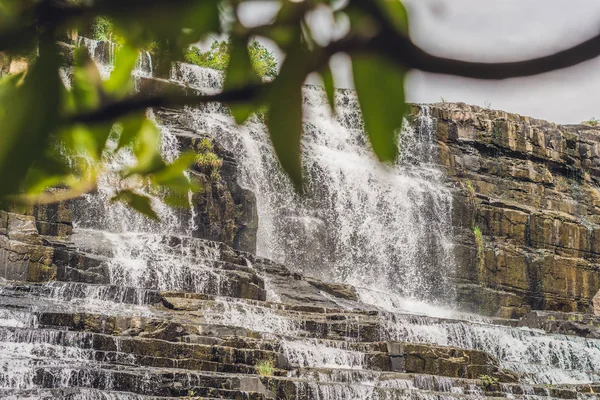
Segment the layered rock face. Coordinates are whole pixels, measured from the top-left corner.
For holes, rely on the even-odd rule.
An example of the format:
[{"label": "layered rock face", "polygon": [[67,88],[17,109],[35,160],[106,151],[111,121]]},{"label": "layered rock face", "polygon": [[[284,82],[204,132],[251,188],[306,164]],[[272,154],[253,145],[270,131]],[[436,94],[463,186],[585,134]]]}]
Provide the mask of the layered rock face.
[{"label": "layered rock face", "polygon": [[5,207],[8,211],[0,211],[0,277],[11,280],[33,282],[42,282],[55,279],[56,275],[56,267],[53,263],[53,248],[44,241],[41,235],[62,236],[69,236],[72,232],[72,215],[69,204],[59,204],[31,207],[27,209],[16,209],[9,207]]},{"label": "layered rock face", "polygon": [[561,126],[532,118],[460,104],[448,103],[430,107],[435,118],[440,160],[456,189],[453,222],[456,234],[456,258],[459,301],[472,310],[505,317],[520,317],[531,309],[587,312],[591,300],[600,287],[600,271],[598,264],[600,249],[600,194],[598,187],[600,172],[600,129],[584,126]]},{"label": "layered rock face", "polygon": [[192,236],[222,242],[237,249],[250,252],[256,252],[256,234],[258,227],[258,216],[256,208],[256,199],[251,191],[241,188],[237,182],[237,163],[234,154],[224,148],[205,133],[192,131],[184,126],[186,115],[174,110],[159,109],[154,112],[158,122],[176,136],[181,151],[193,151],[197,153],[202,153],[201,146],[203,140],[210,140],[214,153],[223,165],[215,170],[216,175],[211,176],[212,168],[195,164],[189,173],[190,179],[197,182],[202,189],[198,192],[193,194],[191,198],[194,229]]},{"label": "layered rock face", "polygon": [[[532,395],[561,399],[592,399],[600,386],[589,382],[600,380],[600,363],[595,354],[599,349],[599,318],[577,319],[588,326],[587,331],[579,330],[570,322],[576,315],[535,313],[519,321],[481,318],[440,310],[444,317],[416,315],[375,307],[364,301],[364,294],[350,286],[323,282],[294,273],[285,267],[221,243],[187,237],[149,234],[116,236],[97,231],[77,232],[71,237],[40,236],[35,225],[11,222],[11,229],[3,233],[19,244],[41,239],[55,273],[44,277],[45,283],[32,283],[14,274],[0,284],[0,397],[12,399],[157,399],[177,398],[200,399],[428,399],[451,400],[505,397],[525,399]],[[122,242],[132,241],[138,247],[131,260],[122,254]],[[516,325],[572,335],[552,337],[540,331],[520,330]],[[35,221],[13,213],[7,215],[11,221]],[[11,263],[13,270],[28,271],[25,263]],[[138,243],[140,239],[153,250],[146,254]],[[136,266],[141,261],[145,262],[139,276]]]}]

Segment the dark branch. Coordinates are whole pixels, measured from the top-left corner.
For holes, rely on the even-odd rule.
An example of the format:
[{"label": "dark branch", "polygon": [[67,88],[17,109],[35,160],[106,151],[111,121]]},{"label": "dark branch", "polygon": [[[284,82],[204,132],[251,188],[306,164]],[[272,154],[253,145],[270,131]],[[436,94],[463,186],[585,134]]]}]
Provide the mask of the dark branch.
[{"label": "dark branch", "polygon": [[246,102],[251,99],[256,99],[268,88],[269,84],[259,84],[238,89],[225,91],[217,94],[208,95],[163,94],[150,96],[140,95],[135,95],[120,101],[110,103],[93,112],[83,114],[79,114],[67,117],[66,123],[95,123],[113,120],[125,115],[150,108],[171,107],[179,107],[204,104],[209,103],[216,102],[228,104]]},{"label": "dark branch", "polygon": [[536,75],[570,67],[598,57],[600,53],[600,34],[593,37],[573,47],[550,55],[523,61],[494,63],[464,61],[435,56],[428,53],[421,49],[408,38],[399,34],[391,35],[379,35],[369,42],[367,49],[375,49],[383,55],[409,68],[416,69],[427,72],[459,76],[478,79],[495,80]]}]

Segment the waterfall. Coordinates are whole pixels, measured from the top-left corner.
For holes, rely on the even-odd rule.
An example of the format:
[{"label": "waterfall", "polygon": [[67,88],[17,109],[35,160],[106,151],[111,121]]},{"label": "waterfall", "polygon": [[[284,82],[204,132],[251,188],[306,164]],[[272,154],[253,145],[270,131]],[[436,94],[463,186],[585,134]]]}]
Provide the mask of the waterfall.
[{"label": "waterfall", "polygon": [[[177,112],[178,127],[162,126],[161,153],[170,162],[180,154],[179,127],[189,136],[207,133],[236,156],[238,182],[256,195],[259,217],[258,254],[287,265],[291,271],[266,259],[192,236],[197,229],[191,193],[189,207],[174,210],[163,201],[161,194],[141,189],[151,200],[162,221],[151,221],[121,204],[109,202],[122,181],[117,171],[135,162],[134,154],[124,148],[108,158],[96,192],[79,199],[73,207],[75,231],[68,241],[55,243],[55,259],[68,264],[53,282],[41,284],[0,280],[0,397],[11,399],[153,399],[178,397],[239,398],[270,398],[257,392],[263,387],[275,391],[274,380],[286,388],[285,398],[333,400],[392,399],[435,400],[476,400],[488,396],[523,399],[560,398],[592,399],[597,396],[561,387],[557,397],[553,385],[565,384],[582,385],[600,381],[600,340],[515,327],[515,322],[456,312],[452,306],[452,275],[454,268],[451,222],[452,192],[438,163],[435,122],[427,105],[399,133],[400,158],[391,166],[376,161],[365,137],[356,98],[351,90],[336,91],[336,113],[332,115],[322,89],[312,86],[304,87],[305,136],[302,144],[307,194],[298,196],[277,162],[262,118],[257,114],[241,127],[236,125],[225,107],[216,103]],[[500,383],[492,391],[485,387],[481,374],[470,379],[429,372],[407,373],[378,362],[399,354],[386,349],[388,344],[410,344],[427,348],[423,364],[442,347],[460,353],[445,362],[461,362],[460,352],[486,352],[496,365],[518,373],[519,383]],[[211,94],[220,88],[223,73],[181,63],[173,68],[171,79]],[[356,286],[356,299],[336,297],[296,272]],[[81,38],[104,72],[111,70],[114,57],[99,57],[101,44]],[[142,53],[134,74],[145,77],[151,75],[152,56]],[[279,370],[258,378],[255,369],[264,356]],[[253,296],[252,288],[264,296]]]},{"label": "waterfall", "polygon": [[[80,36],[77,40],[77,47],[85,47],[96,64],[103,79],[107,79],[114,68],[114,64],[119,47],[117,43],[106,41],[100,41]],[[152,56],[149,51],[144,50],[140,52],[133,72],[135,76],[140,76],[151,77],[153,72]]]},{"label": "waterfall", "polygon": [[[376,160],[365,138],[356,98],[353,92],[341,90],[337,92],[335,117],[331,115],[324,92],[318,87],[306,86],[304,90],[304,118],[303,163],[306,174],[306,196],[297,195],[288,179],[281,170],[275,157],[263,122],[256,116],[244,126],[238,127],[222,109],[209,106],[199,110],[189,110],[195,129],[207,131],[236,154],[240,164],[239,182],[255,193],[258,201],[259,223],[257,251],[259,255],[272,259],[319,278],[361,286],[385,292],[398,293],[408,298],[437,302],[452,299],[449,279],[453,271],[451,224],[452,192],[444,182],[443,172],[435,165],[435,138],[433,121],[425,106],[416,127],[406,124],[400,133],[400,159],[395,165],[385,165]],[[220,77],[208,70],[197,67],[181,65],[174,70],[172,78],[207,92],[212,91]]]}]

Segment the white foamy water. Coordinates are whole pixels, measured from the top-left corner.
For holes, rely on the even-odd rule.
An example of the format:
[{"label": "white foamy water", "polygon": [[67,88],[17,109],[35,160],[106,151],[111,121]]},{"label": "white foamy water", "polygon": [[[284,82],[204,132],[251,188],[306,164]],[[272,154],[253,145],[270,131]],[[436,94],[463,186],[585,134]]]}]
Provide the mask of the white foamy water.
[{"label": "white foamy water", "polygon": [[[259,225],[257,250],[260,255],[323,278],[401,294],[406,297],[432,302],[452,299],[452,292],[448,280],[453,270],[450,215],[451,211],[451,191],[444,183],[443,173],[433,164],[433,121],[426,112],[420,120],[421,128],[417,131],[407,124],[400,134],[401,159],[396,165],[385,165],[376,160],[366,141],[355,96],[349,91],[338,91],[336,118],[331,115],[323,91],[312,86],[304,89],[305,135],[303,142],[303,161],[306,172],[306,197],[297,196],[275,159],[264,124],[256,117],[239,128],[221,107],[210,105],[190,112],[193,128],[207,131],[237,155],[240,166],[239,182],[255,193],[258,201]],[[171,77],[206,92],[212,91],[218,78],[210,71],[197,67],[179,65]]]},{"label": "white foamy water", "polygon": [[285,340],[280,343],[284,354],[289,362],[296,364],[300,367],[323,368],[364,369],[365,355],[361,352],[347,350],[343,345],[335,346],[335,343],[325,343],[313,340],[295,341]]}]

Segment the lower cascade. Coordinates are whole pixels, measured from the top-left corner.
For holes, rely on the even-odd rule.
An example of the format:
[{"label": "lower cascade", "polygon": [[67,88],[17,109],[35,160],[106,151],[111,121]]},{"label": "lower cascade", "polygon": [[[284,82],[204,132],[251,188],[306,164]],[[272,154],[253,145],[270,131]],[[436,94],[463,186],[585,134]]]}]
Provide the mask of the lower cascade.
[{"label": "lower cascade", "polygon": [[[298,196],[277,164],[260,114],[241,127],[236,125],[226,109],[218,103],[192,109],[154,109],[151,114],[163,132],[162,150],[167,159],[187,150],[214,152],[221,161],[220,168],[198,164],[188,170],[188,178],[202,184],[203,191],[189,194],[188,206],[178,209],[167,206],[159,193],[152,196],[162,222],[152,222],[121,205],[109,203],[119,179],[109,171],[102,177],[97,191],[73,202],[0,212],[0,397],[8,399],[320,399],[391,399],[432,400],[499,398],[528,399],[595,399],[600,391],[600,318],[586,312],[591,298],[573,288],[566,292],[557,282],[600,290],[600,275],[593,265],[585,268],[591,275],[550,276],[556,270],[580,255],[546,240],[544,249],[535,250],[535,229],[520,229],[520,209],[513,202],[484,199],[484,190],[494,191],[494,181],[465,179],[476,174],[504,174],[491,159],[519,153],[518,143],[502,137],[512,116],[453,104],[414,106],[400,135],[400,158],[395,165],[381,165],[372,155],[365,138],[354,92],[338,90],[336,115],[332,115],[321,88],[304,87],[305,129],[303,164],[307,175],[307,194]],[[151,57],[142,53],[136,85],[141,92],[166,85],[176,89],[209,92],[220,86],[221,73],[184,64],[176,65],[169,80],[151,78]],[[548,177],[541,169],[542,153],[523,161],[525,167],[509,172],[519,183],[540,180],[549,188],[561,173],[556,156]],[[527,250],[526,289],[519,287],[517,256],[523,247]],[[134,156],[124,151],[108,163],[116,166],[132,162]],[[472,146],[461,159],[447,149],[458,146]],[[82,39],[82,44],[94,49],[113,48]],[[544,132],[558,144],[555,124]],[[558,223],[542,224],[551,238]],[[556,228],[558,242],[569,218],[563,216],[564,228]],[[494,152],[503,145],[516,147],[510,152]],[[594,138],[583,131],[580,136],[589,143]],[[543,136],[536,124],[530,135]],[[593,255],[580,256],[593,264]],[[488,140],[486,131],[499,135]]]}]

